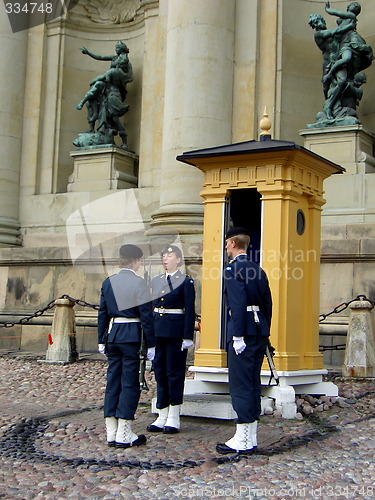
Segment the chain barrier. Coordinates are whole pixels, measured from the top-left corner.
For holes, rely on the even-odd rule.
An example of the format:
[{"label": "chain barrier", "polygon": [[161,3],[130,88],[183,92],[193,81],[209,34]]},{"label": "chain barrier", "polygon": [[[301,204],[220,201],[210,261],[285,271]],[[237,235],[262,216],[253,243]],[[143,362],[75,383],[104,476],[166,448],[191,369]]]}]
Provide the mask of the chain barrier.
[{"label": "chain barrier", "polygon": [[[364,295],[359,295],[355,298],[347,302],[344,302],[336,306],[333,310],[328,313],[322,314],[319,317],[319,323],[321,323],[328,317],[333,314],[338,314],[342,312],[349,307],[350,304],[356,301],[360,300],[365,300],[369,302],[375,307],[375,303]],[[323,346],[319,345],[319,352],[332,351],[341,351],[346,349],[346,343],[344,344],[340,344],[332,346]]]},{"label": "chain barrier", "polygon": [[[67,299],[74,303],[83,307],[89,307],[95,310],[99,310],[100,306],[96,304],[92,304],[82,299],[76,299],[64,293],[63,295],[51,301],[43,308],[38,310],[32,314],[24,317],[17,321],[11,322],[0,323],[0,328],[10,328],[16,325],[22,325],[27,323],[33,319],[42,315],[47,311],[54,308],[56,300],[63,299]],[[352,302],[360,300],[366,300],[375,306],[375,302],[369,299],[364,295],[358,295],[356,298],[338,305],[331,311],[319,316],[319,324],[326,320],[325,319],[333,314],[339,314],[349,307]],[[319,346],[319,351],[338,350],[344,350],[347,344],[340,344],[333,346]],[[198,329],[200,329],[200,317],[197,315],[198,325]]]},{"label": "chain barrier", "polygon": [[328,313],[322,314],[319,317],[319,323],[323,322],[327,317],[333,314],[338,314],[345,310],[347,308],[348,308],[351,303],[360,300],[365,300],[369,302],[374,306],[375,306],[375,302],[369,299],[364,295],[358,295],[357,297],[347,302],[344,302],[336,306],[332,311]]},{"label": "chain barrier", "polygon": [[329,346],[323,346],[319,345],[319,351],[321,352],[330,351],[334,351],[334,350],[338,351],[345,350],[346,348],[346,344],[337,344],[339,345]]},{"label": "chain barrier", "polygon": [[73,298],[66,294],[65,294],[60,297],[61,298],[69,299],[72,302],[77,303],[75,304],[85,307],[89,307],[99,311],[100,307],[100,306],[96,304],[92,304],[82,299],[77,299]]},{"label": "chain barrier", "polygon": [[43,308],[38,310],[32,314],[24,317],[19,320],[14,322],[10,322],[0,323],[0,328],[4,327],[5,328],[10,328],[16,325],[22,325],[27,323],[33,319],[38,317],[42,315],[47,311],[54,308],[56,300],[63,299],[67,299],[76,304],[85,307],[90,307],[98,311],[100,306],[95,304],[91,304],[81,299],[77,299],[73,298],[66,294],[65,294],[51,301]]}]

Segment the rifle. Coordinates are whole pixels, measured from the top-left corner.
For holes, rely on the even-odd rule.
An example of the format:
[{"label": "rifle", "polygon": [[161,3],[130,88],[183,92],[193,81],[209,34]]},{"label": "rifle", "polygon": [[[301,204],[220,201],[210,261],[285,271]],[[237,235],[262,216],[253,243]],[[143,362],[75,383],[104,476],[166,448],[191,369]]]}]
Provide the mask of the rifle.
[{"label": "rifle", "polygon": [[140,386],[140,390],[145,390],[145,391],[149,390],[149,388],[145,377],[147,358],[147,346],[145,341],[145,337],[143,331],[143,329],[141,329],[141,343],[139,352],[140,358],[139,379]]},{"label": "rifle", "polygon": [[267,343],[266,350],[266,355],[269,366],[271,373],[270,379],[269,380],[268,385],[270,385],[273,377],[275,379],[276,385],[279,385],[279,377],[274,364],[273,359],[275,349],[271,344],[269,338]]},{"label": "rifle", "polygon": [[[141,327],[141,343],[139,352],[140,360],[139,376],[140,390],[145,390],[146,392],[149,388],[145,377],[147,358],[147,347],[144,333]],[[144,277],[147,287],[150,288],[151,284],[151,280],[150,275],[146,269],[144,269]],[[145,262],[144,265],[145,267]]]}]

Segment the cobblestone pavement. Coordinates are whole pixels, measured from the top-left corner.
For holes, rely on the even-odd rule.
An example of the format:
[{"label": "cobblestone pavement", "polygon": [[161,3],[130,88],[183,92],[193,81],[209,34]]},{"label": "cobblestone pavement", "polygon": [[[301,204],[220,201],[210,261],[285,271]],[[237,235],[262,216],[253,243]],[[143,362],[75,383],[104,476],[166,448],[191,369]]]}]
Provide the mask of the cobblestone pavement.
[{"label": "cobblestone pavement", "polygon": [[374,381],[334,380],[339,386],[341,399],[326,411],[316,412],[302,420],[287,420],[273,416],[263,416],[259,425],[259,452],[250,456],[220,456],[215,450],[216,443],[231,438],[234,430],[233,422],[210,419],[182,417],[182,430],[178,435],[149,434],[144,428],[155,419],[150,413],[150,402],[155,390],[153,375],[148,373],[150,391],[142,393],[139,409],[133,427],[135,432],[147,434],[147,445],[132,449],[120,450],[107,448],[102,413],[106,364],[103,359],[88,359],[67,365],[47,364],[13,354],[2,354],[0,358],[1,385],[0,390],[0,499],[54,499],[166,499],[283,499],[298,498],[321,499],[375,499],[375,475],[374,452],[375,435],[374,400]]}]

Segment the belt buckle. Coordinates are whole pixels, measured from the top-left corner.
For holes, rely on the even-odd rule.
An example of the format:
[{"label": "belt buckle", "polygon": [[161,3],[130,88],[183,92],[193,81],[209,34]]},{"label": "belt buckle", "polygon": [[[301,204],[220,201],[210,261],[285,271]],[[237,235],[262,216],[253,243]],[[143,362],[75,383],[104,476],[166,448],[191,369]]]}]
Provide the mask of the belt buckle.
[{"label": "belt buckle", "polygon": [[159,307],[159,314],[163,315],[165,311],[165,310],[164,306],[160,306],[162,307]]}]

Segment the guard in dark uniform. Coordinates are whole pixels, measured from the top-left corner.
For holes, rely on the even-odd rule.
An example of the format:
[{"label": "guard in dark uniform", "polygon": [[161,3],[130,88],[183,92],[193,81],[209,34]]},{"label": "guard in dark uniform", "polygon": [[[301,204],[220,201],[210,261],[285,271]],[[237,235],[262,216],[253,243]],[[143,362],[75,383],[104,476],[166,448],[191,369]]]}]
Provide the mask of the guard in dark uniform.
[{"label": "guard in dark uniform", "polygon": [[226,252],[231,259],[224,272],[224,290],[229,310],[229,318],[227,326],[227,338],[229,389],[233,407],[237,415],[236,433],[227,443],[219,443],[216,448],[219,453],[251,453],[257,445],[257,424],[261,411],[261,388],[260,373],[270,332],[272,309],[272,299],[267,277],[264,271],[255,263],[250,261],[246,253],[250,240],[245,228],[233,227],[226,233]]},{"label": "guard in dark uniform", "polygon": [[120,272],[108,278],[103,282],[101,290],[100,307],[98,315],[98,334],[99,352],[108,356],[107,380],[104,404],[104,414],[107,432],[107,441],[109,446],[115,446],[119,448],[126,448],[130,446],[138,446],[146,442],[146,436],[135,434],[131,428],[131,422],[134,418],[140,395],[139,370],[140,363],[141,327],[148,347],[147,358],[152,360],[155,353],[155,340],[151,299],[149,291],[144,279],[136,275],[141,263],[143,252],[138,246],[128,244],[120,247]]},{"label": "guard in dark uniform", "polygon": [[187,350],[193,343],[195,316],[195,292],[193,279],[179,270],[182,260],[181,250],[176,246],[172,245],[165,248],[162,252],[163,265],[166,272],[152,279],[152,296],[154,307],[154,314],[156,342],[156,349],[154,363],[154,371],[157,384],[157,406],[159,417],[146,429],[151,432],[163,432],[167,434],[179,433],[180,425],[180,409],[182,404],[186,366]]}]

